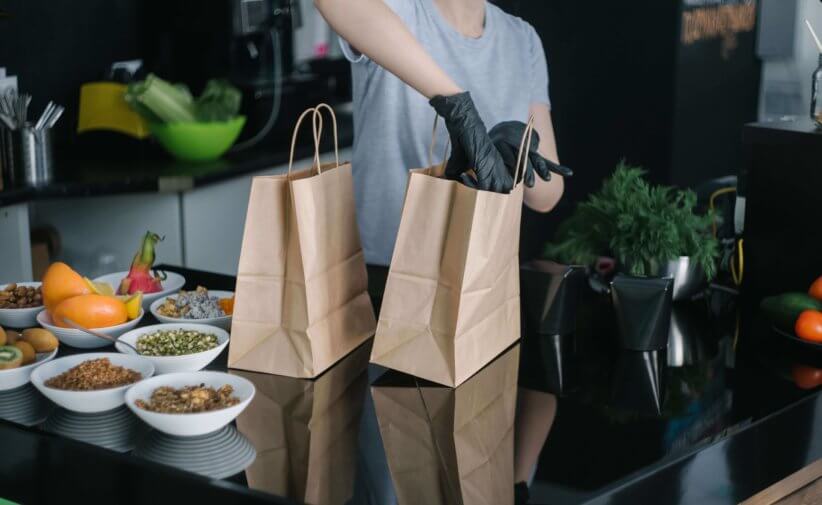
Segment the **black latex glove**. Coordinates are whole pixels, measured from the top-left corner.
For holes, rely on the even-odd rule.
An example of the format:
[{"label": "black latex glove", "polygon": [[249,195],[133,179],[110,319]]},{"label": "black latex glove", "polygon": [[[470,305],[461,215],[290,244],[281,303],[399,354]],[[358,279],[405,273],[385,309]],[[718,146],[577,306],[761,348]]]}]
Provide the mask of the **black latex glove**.
[{"label": "black latex glove", "polygon": [[[514,185],[513,177],[509,172],[500,153],[492,142],[468,92],[465,92],[450,96],[436,96],[429,101],[439,115],[443,117],[451,140],[451,155],[446,166],[446,176],[451,179],[460,180],[467,185],[480,189],[502,193],[510,192]],[[465,172],[474,169],[476,180]]]},{"label": "black latex glove", "polygon": [[[489,136],[500,154],[508,170],[512,175],[516,173],[516,164],[520,146],[527,125],[518,121],[507,121],[498,124],[489,131]],[[570,177],[574,173],[568,168],[551,162],[538,153],[538,149],[540,140],[538,132],[534,130],[531,136],[524,181],[527,187],[533,187],[535,182],[535,173],[542,179],[546,181],[550,180],[552,171],[565,177]]]}]

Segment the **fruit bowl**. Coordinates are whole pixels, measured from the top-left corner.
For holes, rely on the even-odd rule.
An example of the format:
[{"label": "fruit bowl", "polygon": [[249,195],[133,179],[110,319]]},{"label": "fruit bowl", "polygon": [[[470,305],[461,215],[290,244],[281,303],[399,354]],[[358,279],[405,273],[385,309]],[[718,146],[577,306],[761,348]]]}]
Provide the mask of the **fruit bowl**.
[{"label": "fruit bowl", "polygon": [[[165,323],[185,324],[192,323],[215,326],[224,330],[229,331],[231,326],[232,315],[228,315],[211,318],[196,319],[176,318],[162,315],[158,311],[159,307],[162,306],[166,299],[170,297],[173,298],[178,295],[169,295],[171,296],[162,297],[156,300],[151,304],[149,309],[151,314],[160,322]],[[215,296],[220,299],[225,298],[230,298],[234,296],[234,292],[217,290],[208,290],[209,295]]]},{"label": "fruit bowl", "polygon": [[[136,383],[126,393],[126,404],[135,414],[152,427],[167,434],[181,436],[195,436],[211,433],[225,426],[232,421],[248,406],[255,394],[255,387],[251,382],[242,377],[221,372],[209,371],[185,372],[162,375]],[[177,388],[202,384],[217,389],[227,384],[233,387],[233,395],[240,399],[240,403],[227,408],[205,412],[172,414],[148,411],[135,405],[136,400],[148,401],[153,391],[162,386]]]},{"label": "fruit bowl", "polygon": [[38,367],[52,360],[57,354],[59,348],[49,352],[37,353],[35,362],[30,364],[10,369],[0,370],[0,391],[4,391],[14,389],[24,385],[30,381],[30,377],[33,371]]},{"label": "fruit bowl", "polygon": [[[45,309],[42,305],[41,306],[28,308],[0,308],[0,326],[10,328],[23,329],[32,327],[37,325],[36,318],[38,313]],[[17,282],[17,286],[34,287],[40,287],[42,282]],[[2,283],[3,288],[10,283]]]},{"label": "fruit bowl", "polygon": [[[154,363],[157,375],[178,372],[189,372],[201,370],[216,358],[229,343],[229,333],[220,327],[191,323],[173,323],[171,324],[160,324],[141,327],[130,331],[120,336],[118,340],[123,341],[136,347],[139,337],[160,330],[172,330],[176,329],[191,330],[214,334],[218,340],[218,345],[212,349],[196,353],[177,356],[140,356]],[[129,347],[118,342],[115,346],[117,350],[125,354],[136,355],[135,351]]]},{"label": "fruit bowl", "polygon": [[68,410],[86,413],[101,412],[111,410],[123,404],[126,391],[134,384],[129,384],[117,387],[99,390],[83,391],[64,390],[46,386],[45,382],[49,379],[64,372],[85,361],[100,358],[108,358],[112,365],[125,367],[141,373],[144,381],[152,376],[155,368],[151,362],[141,357],[126,355],[118,353],[83,353],[63,357],[51,361],[35,369],[31,374],[31,382],[42,394],[58,405]]},{"label": "fruit bowl", "polygon": [[[166,279],[162,282],[163,290],[158,292],[143,294],[143,310],[148,312],[151,305],[154,301],[162,297],[163,298],[182,289],[185,284],[185,278],[181,275],[174,272],[166,271],[158,271],[162,274],[166,274]],[[108,274],[95,278],[94,282],[110,284],[116,291],[122,280],[128,275],[128,271],[122,271]]]},{"label": "fruit bowl", "polygon": [[[62,343],[72,347],[84,349],[91,349],[103,347],[113,344],[111,342],[89,334],[81,330],[70,328],[66,328],[55,326],[51,317],[46,311],[42,311],[37,316],[37,323],[44,328],[52,332],[57,338]],[[133,329],[137,326],[144,315],[145,311],[141,309],[139,315],[134,319],[118,325],[101,328],[92,328],[93,330],[110,336],[116,338],[128,331]]]}]

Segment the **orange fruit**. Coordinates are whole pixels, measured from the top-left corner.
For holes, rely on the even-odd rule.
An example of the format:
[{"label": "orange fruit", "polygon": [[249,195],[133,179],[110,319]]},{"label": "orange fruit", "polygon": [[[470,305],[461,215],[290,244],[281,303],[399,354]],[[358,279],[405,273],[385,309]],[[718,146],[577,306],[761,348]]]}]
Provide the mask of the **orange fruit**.
[{"label": "orange fruit", "polygon": [[62,318],[67,318],[84,327],[90,329],[103,328],[124,323],[129,319],[125,303],[114,297],[94,294],[87,294],[66,299],[59,304],[51,314],[55,325],[61,327],[70,327]]},{"label": "orange fruit", "polygon": [[810,296],[818,300],[822,300],[822,276],[819,276],[810,287],[808,292]]},{"label": "orange fruit", "polygon": [[818,343],[822,343],[822,311],[806,310],[801,312],[795,324],[795,332],[797,336],[803,339]]},{"label": "orange fruit", "polygon": [[62,301],[75,296],[89,294],[91,291],[84,278],[64,263],[57,262],[50,265],[44,275],[42,281],[42,295],[45,307],[49,313],[53,313],[54,310]]}]

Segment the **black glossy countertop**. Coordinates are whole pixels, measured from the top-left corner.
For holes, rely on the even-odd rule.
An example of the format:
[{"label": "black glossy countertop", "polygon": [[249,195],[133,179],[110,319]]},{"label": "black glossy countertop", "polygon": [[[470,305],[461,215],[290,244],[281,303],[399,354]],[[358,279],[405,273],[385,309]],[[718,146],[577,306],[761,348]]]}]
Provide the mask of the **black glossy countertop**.
[{"label": "black glossy countertop", "polygon": [[[31,389],[25,402],[36,404],[26,426],[0,420],[0,497],[26,503],[82,502],[165,503],[173,502],[390,504],[395,503],[489,504],[512,503],[515,479],[531,480],[529,504],[596,503],[736,503],[822,457],[822,394],[807,380],[822,376],[822,356],[812,356],[771,334],[766,324],[736,307],[734,297],[718,290],[705,299],[676,305],[668,351],[641,352],[618,350],[609,304],[591,291],[586,293],[578,315],[576,334],[558,338],[529,334],[457,389],[446,388],[368,364],[368,342],[313,381],[236,371],[256,383],[257,395],[235,426],[257,451],[253,465],[224,479],[212,479],[145,460],[151,433],[141,428],[134,453],[119,453],[93,445],[110,443],[114,434],[135,426],[128,417],[121,428],[109,426],[95,439],[95,417],[86,418],[87,443],[49,432],[66,413],[52,408]],[[234,289],[233,277],[175,268],[186,276],[189,288],[199,284],[215,289]],[[378,306],[385,269],[369,268],[371,290]],[[21,412],[0,395],[0,418],[21,417]],[[214,467],[230,463],[225,453],[213,456]],[[224,354],[208,368],[225,369]],[[492,401],[476,406],[477,391]]]},{"label": "black glossy countertop", "polygon": [[[272,140],[267,140],[248,150],[224,155],[221,159],[210,162],[187,162],[175,160],[157,147],[147,150],[152,154],[140,156],[110,154],[107,158],[87,159],[57,159],[55,181],[46,186],[0,189],[0,207],[40,199],[67,197],[98,196],[127,193],[183,191],[278,166],[288,164],[291,133],[274,135]],[[338,118],[339,148],[349,147],[353,141],[353,127],[351,114],[339,113]],[[305,131],[298,139],[295,151],[295,161],[313,156],[313,141]],[[330,153],[333,148],[325,137],[321,147],[322,153]]]}]

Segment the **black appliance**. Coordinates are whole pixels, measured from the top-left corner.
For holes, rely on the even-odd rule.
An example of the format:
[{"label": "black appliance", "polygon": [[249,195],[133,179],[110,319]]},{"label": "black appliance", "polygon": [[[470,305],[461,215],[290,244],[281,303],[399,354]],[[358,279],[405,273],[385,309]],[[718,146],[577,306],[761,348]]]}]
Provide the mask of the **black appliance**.
[{"label": "black appliance", "polygon": [[[215,0],[207,3],[194,0],[148,0],[152,5],[144,9],[142,32],[146,38],[145,69],[171,81],[186,83],[196,95],[208,80],[216,77],[227,78],[243,92],[242,112],[247,116],[247,123],[238,146],[254,144],[291,130],[293,118],[302,110],[321,101],[333,102],[338,93],[337,83],[346,83],[348,66],[330,66],[331,73],[318,72],[310,65],[294,66],[293,31],[301,25],[303,16],[297,0]],[[320,63],[317,68],[330,68]]]}]

